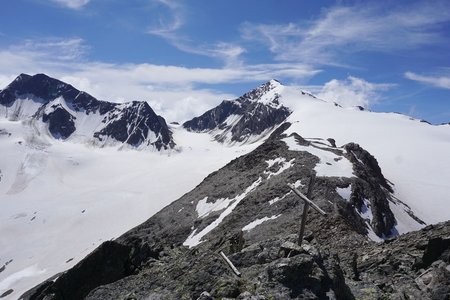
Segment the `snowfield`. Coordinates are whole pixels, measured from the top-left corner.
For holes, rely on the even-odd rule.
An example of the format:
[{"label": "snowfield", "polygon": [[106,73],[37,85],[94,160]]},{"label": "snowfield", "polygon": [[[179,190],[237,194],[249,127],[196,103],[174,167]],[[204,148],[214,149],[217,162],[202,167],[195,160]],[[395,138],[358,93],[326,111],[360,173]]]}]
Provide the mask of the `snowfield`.
[{"label": "snowfield", "polygon": [[113,239],[146,220],[162,208],[192,189],[209,174],[223,166],[231,160],[254,149],[257,144],[234,147],[227,147],[211,140],[211,136],[207,134],[190,133],[175,125],[171,128],[178,144],[183,146],[174,151],[160,152],[124,150],[120,151],[113,147],[98,148],[79,143],[57,141],[44,134],[40,134],[31,127],[18,121],[10,121],[0,118],[0,152],[3,157],[0,161],[0,268],[7,263],[5,270],[0,273],[0,295],[11,288],[14,292],[4,299],[17,299],[23,292],[53,275],[71,267],[83,258],[105,240]]}]

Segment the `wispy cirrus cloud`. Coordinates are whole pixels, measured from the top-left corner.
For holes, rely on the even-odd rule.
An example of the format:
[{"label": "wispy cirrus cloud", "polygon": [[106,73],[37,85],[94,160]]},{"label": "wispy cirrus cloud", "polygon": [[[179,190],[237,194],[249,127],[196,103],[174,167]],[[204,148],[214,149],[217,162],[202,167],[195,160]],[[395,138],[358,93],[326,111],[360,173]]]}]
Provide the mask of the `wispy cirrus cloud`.
[{"label": "wispy cirrus cloud", "polygon": [[220,59],[228,65],[233,66],[241,64],[240,56],[247,51],[241,46],[234,43],[220,41],[213,43],[206,44],[204,43],[197,43],[193,41],[188,37],[179,32],[185,24],[186,20],[186,9],[179,1],[173,0],[154,0],[155,4],[162,6],[166,8],[166,12],[160,15],[157,24],[152,26],[147,29],[146,33],[161,37],[178,49],[184,52]]},{"label": "wispy cirrus cloud", "polygon": [[91,1],[89,0],[49,0],[52,2],[64,7],[72,9],[80,9],[86,5]]},{"label": "wispy cirrus cloud", "polygon": [[44,59],[51,58],[51,60],[64,61],[69,61],[78,60],[84,57],[87,52],[88,52],[89,48],[81,38],[76,37],[67,39],[57,38],[31,39],[27,39],[16,45],[12,45],[9,49],[13,51],[29,57],[39,57]]},{"label": "wispy cirrus cloud", "polygon": [[428,85],[435,87],[446,89],[450,89],[450,70],[448,70],[447,74],[441,75],[421,75],[413,72],[407,71],[409,72],[405,72],[404,76],[408,79],[422,83]]},{"label": "wispy cirrus cloud", "polygon": [[281,24],[261,24],[245,23],[241,29],[242,37],[247,40],[257,41],[267,46],[277,60],[286,61],[308,62],[331,65],[341,63],[339,57],[343,54],[349,54],[364,51],[370,51],[389,52],[414,48],[433,43],[445,42],[445,38],[438,32],[439,25],[450,20],[450,12],[446,1],[421,1],[407,6],[389,7],[387,8],[380,4],[371,4],[363,3],[352,6],[337,6],[324,10],[321,16],[310,22]]},{"label": "wispy cirrus cloud", "polygon": [[183,26],[185,22],[184,9],[182,5],[178,2],[173,0],[152,0],[157,5],[165,7],[167,10],[167,14],[160,14],[157,23],[147,29],[147,33],[159,36],[163,38],[170,39],[175,38],[177,30]]}]

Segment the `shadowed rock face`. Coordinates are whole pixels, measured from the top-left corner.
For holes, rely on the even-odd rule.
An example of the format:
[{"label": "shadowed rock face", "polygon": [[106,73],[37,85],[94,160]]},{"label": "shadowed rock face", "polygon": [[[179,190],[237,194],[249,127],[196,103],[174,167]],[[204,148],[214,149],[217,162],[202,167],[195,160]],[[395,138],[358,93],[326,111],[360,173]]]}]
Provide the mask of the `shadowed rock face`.
[{"label": "shadowed rock face", "polygon": [[[183,127],[189,130],[197,132],[212,132],[216,140],[220,142],[243,142],[253,135],[259,135],[268,130],[283,122],[291,113],[289,109],[280,104],[278,93],[272,93],[268,96],[267,94],[278,87],[280,83],[273,80],[255,89],[232,101],[226,100],[216,107],[206,112],[202,115],[184,123]],[[268,99],[260,100],[264,97],[270,97]]]},{"label": "shadowed rock face", "polygon": [[[347,159],[353,163],[353,177],[330,177],[318,176],[311,195],[312,200],[329,214],[325,218],[313,210],[309,211],[303,249],[289,247],[297,241],[302,202],[287,188],[286,183],[295,183],[305,194],[309,179],[321,159],[310,152],[289,150],[283,134],[290,124],[283,124],[260,146],[250,153],[234,160],[221,169],[211,174],[193,190],[163,209],[145,222],[104,247],[115,249],[112,256],[105,256],[101,247],[55,281],[49,281],[26,294],[26,299],[56,299],[66,291],[81,290],[86,299],[210,299],[222,298],[253,299],[334,299],[363,299],[392,298],[404,296],[424,298],[431,296],[430,286],[439,291],[438,296],[445,295],[448,282],[445,267],[450,264],[448,238],[435,241],[436,236],[450,237],[450,222],[392,239],[380,244],[370,241],[366,235],[369,228],[381,236],[395,220],[389,208],[390,193],[381,180],[370,154],[356,144],[341,148],[331,146],[325,141],[309,141],[294,134],[297,143],[334,153],[340,160]],[[223,250],[241,273],[242,277],[236,277],[217,253]],[[373,219],[370,223],[363,219],[358,204],[362,201],[372,207]],[[343,199],[335,190],[352,185],[350,199]],[[416,283],[416,278],[426,270],[431,278],[425,278],[421,288]],[[197,243],[191,243],[201,233]]]},{"label": "shadowed rock face", "polygon": [[154,146],[159,150],[162,149],[173,148],[175,144],[172,138],[172,134],[163,118],[155,114],[147,102],[140,102],[134,101],[125,109],[114,109],[106,114],[104,121],[107,125],[99,131],[94,133],[94,137],[101,141],[106,138],[110,137],[118,141],[129,144],[133,146],[139,146],[147,140],[150,135],[155,135],[154,142],[149,143]]},{"label": "shadowed rock face", "polygon": [[47,294],[56,299],[82,299],[94,288],[101,285],[115,281],[132,274],[130,268],[132,265],[129,255],[131,247],[117,243],[112,241],[108,241],[99,246],[96,250],[86,257],[83,261],[72,268],[70,272],[65,273],[58,277],[54,284],[45,284],[37,287],[33,290],[24,295],[33,299],[41,299]]},{"label": "shadowed rock face", "polygon": [[[120,104],[97,100],[89,94],[79,91],[72,86],[43,74],[32,75],[21,74],[5,89],[0,92],[0,105],[8,107],[12,106],[17,98],[31,96],[42,104],[41,108],[37,111],[33,118],[49,124],[49,132],[56,138],[66,139],[77,131],[75,122],[77,113],[84,114],[94,119],[94,113],[103,117],[101,129],[92,133],[92,137],[100,141],[104,141],[108,138],[134,146],[155,146],[158,150],[172,148],[176,145],[172,138],[172,134],[163,118],[157,115],[146,102],[135,101],[125,104]],[[52,102],[61,97],[67,107]],[[150,141],[149,137],[154,137]]]},{"label": "shadowed rock face", "polygon": [[49,124],[49,130],[53,136],[58,139],[66,139],[76,130],[74,122],[75,117],[74,117],[62,107],[56,107],[53,111],[48,114],[43,114],[42,121]]}]

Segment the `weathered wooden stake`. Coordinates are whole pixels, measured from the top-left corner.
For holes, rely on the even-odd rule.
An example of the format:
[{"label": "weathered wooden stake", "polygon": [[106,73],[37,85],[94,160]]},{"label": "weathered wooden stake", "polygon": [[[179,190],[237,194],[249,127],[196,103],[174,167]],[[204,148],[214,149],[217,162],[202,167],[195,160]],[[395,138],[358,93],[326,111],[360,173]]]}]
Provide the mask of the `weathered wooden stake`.
[{"label": "weathered wooden stake", "polygon": [[224,251],[220,251],[220,254],[225,261],[235,274],[239,277],[241,276],[241,274],[233,264],[223,252]]},{"label": "weathered wooden stake", "polygon": [[[309,203],[308,201],[304,201],[302,217],[300,229],[298,242],[299,246],[301,246],[303,239],[306,222],[308,210],[309,210]],[[311,196],[313,188],[313,186],[315,182],[315,176],[316,175],[312,174],[309,181],[307,192],[307,198],[309,199]]]},{"label": "weathered wooden stake", "polygon": [[302,217],[301,221],[298,241],[298,245],[301,246],[303,239],[307,216],[308,211],[310,204],[312,208],[313,208],[321,214],[325,216],[328,214],[324,211],[313,202],[310,200],[312,193],[313,188],[315,181],[315,174],[312,174],[310,178],[310,179],[306,196],[298,190],[296,189],[294,185],[290,184],[288,184],[289,188],[298,196],[302,199],[304,203],[303,208]]}]

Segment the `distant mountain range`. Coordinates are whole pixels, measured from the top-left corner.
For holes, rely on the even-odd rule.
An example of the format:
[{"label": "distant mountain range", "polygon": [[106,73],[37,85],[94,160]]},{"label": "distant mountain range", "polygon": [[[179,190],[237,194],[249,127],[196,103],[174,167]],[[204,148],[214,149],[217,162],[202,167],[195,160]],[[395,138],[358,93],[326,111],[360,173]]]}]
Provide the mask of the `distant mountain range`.
[{"label": "distant mountain range", "polygon": [[[10,120],[23,120],[27,119],[34,123],[38,123],[36,127],[42,130],[47,130],[55,139],[68,140],[79,140],[101,146],[124,144],[140,149],[150,147],[158,150],[173,149],[176,144],[164,118],[156,114],[145,101],[136,101],[120,104],[98,100],[86,93],[78,90],[72,86],[43,74],[31,75],[21,74],[13,82],[0,92],[0,110],[3,116]],[[221,104],[202,115],[184,123],[184,127],[191,131],[200,132],[210,132],[218,142],[248,142],[255,138],[262,138],[277,125],[283,122],[290,113],[289,109],[278,102],[278,95],[270,92],[280,83],[273,80],[235,100],[225,100]]]}]

